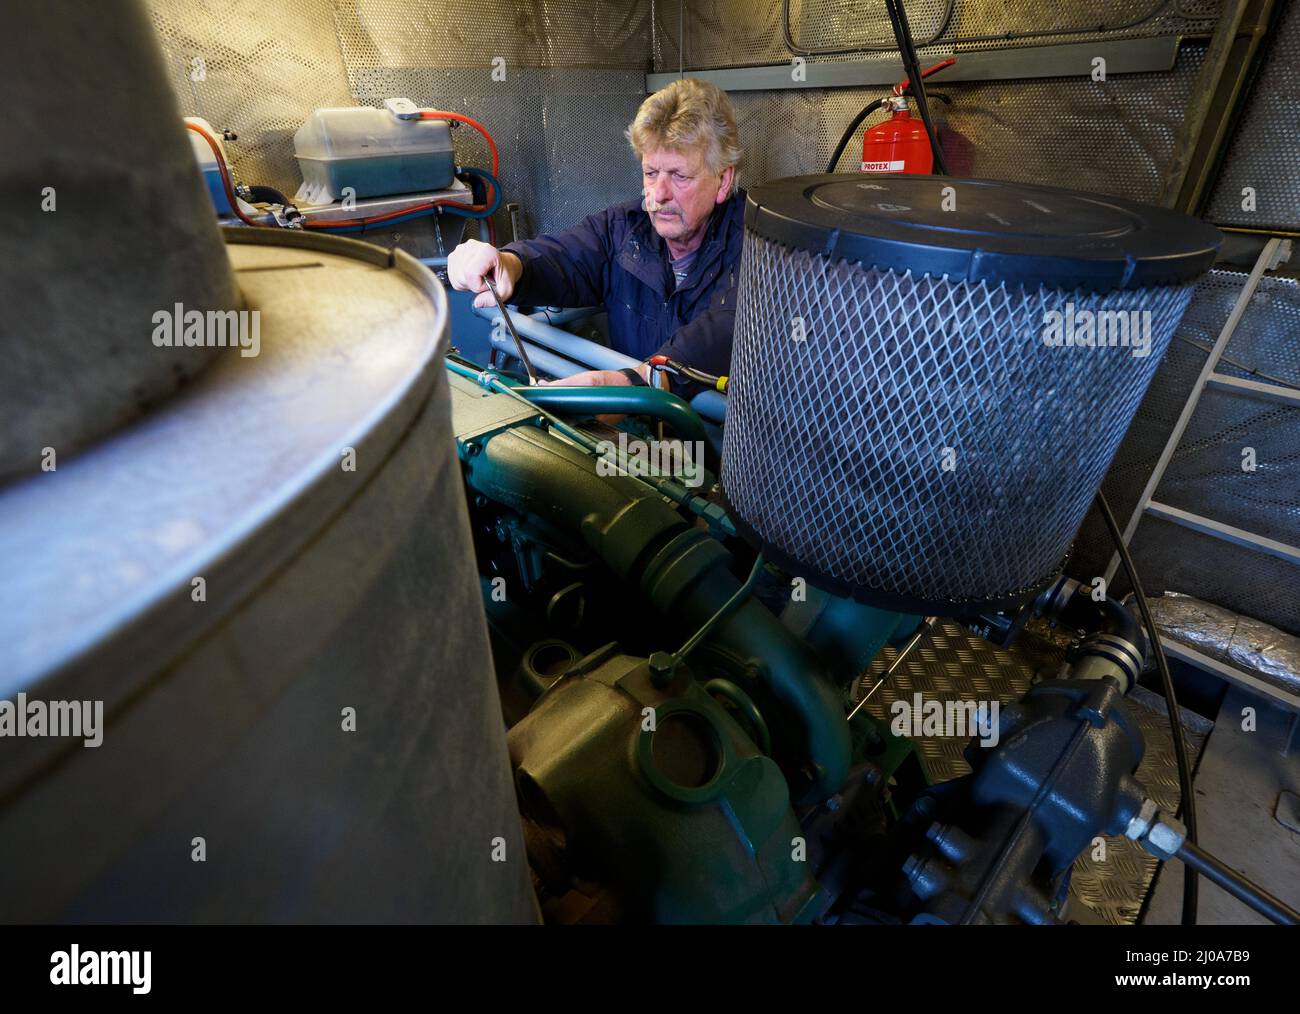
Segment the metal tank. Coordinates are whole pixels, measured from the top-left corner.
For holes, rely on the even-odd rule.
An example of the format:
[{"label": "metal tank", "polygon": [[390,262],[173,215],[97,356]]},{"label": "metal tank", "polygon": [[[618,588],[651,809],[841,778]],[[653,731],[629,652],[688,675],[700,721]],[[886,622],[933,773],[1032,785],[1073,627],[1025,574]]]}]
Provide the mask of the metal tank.
[{"label": "metal tank", "polygon": [[[206,349],[208,365],[169,398],[156,392],[133,420],[104,434],[96,410],[52,440],[58,452],[51,469],[32,464],[0,488],[0,697],[23,722],[0,737],[0,921],[173,922],[347,921],[527,922],[536,920],[451,427],[445,371],[449,305],[435,277],[409,256],[350,240],[252,228],[216,231],[194,162],[159,174],[152,198],[168,211],[141,228],[131,189],[100,188],[95,209],[75,198],[60,204],[60,227],[26,236],[32,262],[51,266],[39,284],[59,315],[30,314],[24,334],[4,333],[5,357],[21,342],[38,362],[33,398],[4,409],[23,429],[50,404],[77,419],[78,376],[100,376],[124,412],[135,399],[117,380],[174,368],[151,339],[150,313],[212,291],[259,315],[257,347]],[[52,81],[73,82],[107,36],[140,54],[152,46],[139,11],[65,4],[70,23],[44,9],[23,42],[54,62]],[[139,157],[135,97],[160,85],[151,72],[83,109],[74,101],[31,140],[49,147],[96,116],[101,166]],[[65,384],[66,346],[45,340],[76,316],[90,323],[79,369]],[[0,66],[6,93],[19,109],[42,78],[25,62]],[[118,278],[132,293],[100,320],[93,293]],[[190,157],[175,109],[147,128]],[[77,230],[83,250],[64,263],[62,230]],[[89,262],[104,276],[89,288],[80,271]],[[5,194],[17,185],[6,161]]]}]

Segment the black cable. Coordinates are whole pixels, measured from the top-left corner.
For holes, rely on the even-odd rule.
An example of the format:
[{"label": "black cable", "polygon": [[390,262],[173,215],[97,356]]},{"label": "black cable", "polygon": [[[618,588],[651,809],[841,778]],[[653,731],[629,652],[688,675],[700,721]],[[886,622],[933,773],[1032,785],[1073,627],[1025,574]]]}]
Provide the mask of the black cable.
[{"label": "black cable", "polygon": [[862,109],[843,133],[830,159],[826,169],[827,174],[834,173],[836,165],[854,134],[858,128],[872,112],[884,105],[886,98],[881,98],[874,101]]},{"label": "black cable", "polygon": [[[783,43],[792,54],[805,57],[815,56],[838,55],[860,52],[887,52],[895,48],[888,44],[873,44],[861,45],[845,49],[830,49],[808,50],[795,45],[791,28],[790,9],[790,0],[783,0],[782,23]],[[955,0],[948,1],[937,30],[921,44],[922,48],[932,45],[947,30],[954,12]]]},{"label": "black cable", "polygon": [[898,25],[901,31],[902,44],[905,45],[911,67],[909,87],[913,90],[921,117],[925,127],[939,174],[950,175],[929,111],[929,106],[924,81],[903,0],[886,0],[897,12]]},{"label": "black cable", "polygon": [[913,90],[932,151],[937,172],[942,175],[951,175],[938,142],[937,137],[929,112],[924,83],[902,0],[885,0],[909,81],[909,87]]},{"label": "black cable", "polygon": [[272,187],[263,185],[251,185],[247,187],[250,203],[267,203],[276,204],[286,207],[292,207],[292,203],[283,193]]},{"label": "black cable", "polygon": [[[1300,392],[1300,386],[1292,380],[1278,377],[1261,371],[1232,358],[1225,354],[1221,354],[1219,360],[1242,370],[1252,376]],[[1176,333],[1175,338],[1207,354],[1212,353],[1212,348],[1205,346],[1194,340]]]},{"label": "black cable", "polygon": [[[1109,531],[1138,604],[1160,675],[1167,707],[1179,778],[1181,801],[1181,817],[1187,831],[1186,843],[1196,848],[1197,830],[1194,791],[1181,717],[1167,660],[1161,644],[1158,630],[1120,529],[1100,488],[1095,497],[1096,505]],[[1198,892],[1197,871],[1194,865],[1185,863],[1182,920],[1182,925],[1196,925]]]},{"label": "black cable", "polygon": [[1286,925],[1300,925],[1300,912],[1296,911],[1215,857],[1190,841],[1186,841],[1175,855],[1189,869],[1195,869],[1236,898],[1275,923]]}]

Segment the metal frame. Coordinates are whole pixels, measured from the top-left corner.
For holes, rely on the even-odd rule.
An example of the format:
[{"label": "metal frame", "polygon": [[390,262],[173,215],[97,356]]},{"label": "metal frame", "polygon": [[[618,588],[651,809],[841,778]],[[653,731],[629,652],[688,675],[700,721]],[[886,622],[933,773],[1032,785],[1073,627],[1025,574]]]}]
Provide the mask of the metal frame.
[{"label": "metal frame", "polygon": [[1296,388],[1239,378],[1212,372],[1207,381],[1207,386],[1217,389],[1254,395],[1263,399],[1274,401],[1293,407],[1300,407],[1300,388]]},{"label": "metal frame", "polygon": [[[1290,255],[1290,242],[1275,236],[1261,250],[1204,364],[1121,536],[1124,544],[1129,546],[1143,518],[1147,516],[1170,522],[1241,547],[1300,566],[1300,548],[1156,501],[1152,498],[1177,449],[1205,389],[1214,388],[1273,400],[1300,407],[1300,390],[1228,376],[1215,371],[1265,272],[1273,270]],[[1293,709],[1300,708],[1300,698],[1229,665],[1162,636],[1161,640],[1168,654],[1269,697]],[[1120,561],[1118,550],[1112,556],[1104,575],[1107,585],[1113,580]]]},{"label": "metal frame", "polygon": [[[1094,57],[1105,57],[1108,75],[1173,70],[1181,41],[1179,36],[1156,37],[976,51],[957,51],[957,63],[943,71],[942,82],[981,81],[1088,76],[1092,73]],[[802,65],[802,80],[794,81],[791,62],[772,65],[693,71],[691,76],[711,82],[726,91],[740,91],[893,85],[907,75],[899,59],[882,59],[870,61],[808,61]],[[646,90],[650,94],[680,78],[680,72],[647,73]]]},{"label": "metal frame", "polygon": [[1218,676],[1233,684],[1265,697],[1291,711],[1300,713],[1300,696],[1267,682],[1252,674],[1241,670],[1178,641],[1162,636],[1160,641],[1166,655]]},{"label": "metal frame", "polygon": [[1189,529],[1263,553],[1300,566],[1300,548],[1211,519],[1164,504],[1153,501],[1148,504],[1146,513],[1152,517],[1178,524]]},{"label": "metal frame", "polygon": [[[1123,543],[1129,545],[1144,514],[1148,512],[1156,489],[1173,457],[1200,399],[1212,376],[1216,376],[1216,368],[1252,298],[1265,271],[1274,269],[1282,258],[1283,243],[1289,251],[1289,243],[1275,236],[1263,248],[1193,386],[1182,412],[1177,420],[1135,507],[1123,531]],[[1112,556],[1104,575],[1107,585],[1111,582],[1119,565],[1119,554],[1117,550]]]},{"label": "metal frame", "polygon": [[1189,213],[1197,213],[1206,199],[1227,148],[1249,82],[1257,69],[1262,44],[1274,13],[1280,6],[1273,0],[1242,0],[1226,4],[1210,42],[1205,59],[1162,182],[1162,204]]}]

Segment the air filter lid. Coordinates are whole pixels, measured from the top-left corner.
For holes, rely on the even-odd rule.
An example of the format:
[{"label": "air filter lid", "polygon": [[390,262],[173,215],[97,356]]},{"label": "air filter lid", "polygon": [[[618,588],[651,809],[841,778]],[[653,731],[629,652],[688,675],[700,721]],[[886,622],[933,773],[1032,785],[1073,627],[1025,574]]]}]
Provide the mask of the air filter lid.
[{"label": "air filter lid", "polygon": [[1222,236],[1212,226],[1173,211],[1112,197],[1028,184],[919,175],[832,174],[791,177],[749,189],[745,223],[751,231],[786,246],[883,269],[946,277],[950,280],[1085,289],[1096,292],[1186,283],[1198,277],[1211,267]]}]

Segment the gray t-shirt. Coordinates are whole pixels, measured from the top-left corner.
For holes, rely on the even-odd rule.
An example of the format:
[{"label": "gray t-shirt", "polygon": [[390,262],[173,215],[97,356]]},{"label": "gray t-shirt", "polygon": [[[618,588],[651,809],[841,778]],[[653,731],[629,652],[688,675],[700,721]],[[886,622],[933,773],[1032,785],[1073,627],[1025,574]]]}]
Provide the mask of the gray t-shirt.
[{"label": "gray t-shirt", "polygon": [[676,287],[680,287],[684,282],[699,251],[699,247],[677,259],[670,259],[671,268],[675,279]]}]

